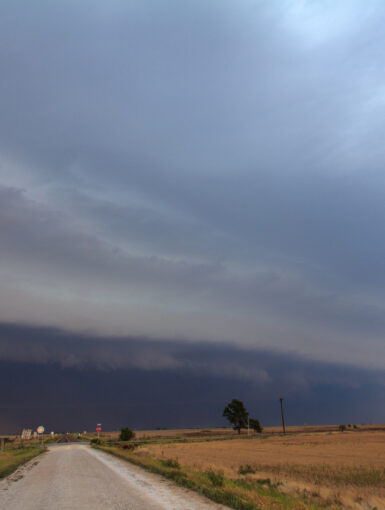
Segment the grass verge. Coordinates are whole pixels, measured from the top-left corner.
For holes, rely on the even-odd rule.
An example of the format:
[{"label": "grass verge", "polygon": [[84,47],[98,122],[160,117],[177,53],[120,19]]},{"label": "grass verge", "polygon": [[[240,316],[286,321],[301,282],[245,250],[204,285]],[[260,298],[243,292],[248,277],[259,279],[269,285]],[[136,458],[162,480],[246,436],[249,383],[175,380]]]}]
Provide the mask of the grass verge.
[{"label": "grass verge", "polygon": [[100,445],[95,447],[139,466],[151,472],[164,476],[179,485],[193,490],[216,502],[237,510],[316,510],[325,509],[324,505],[315,502],[309,497],[293,497],[280,492],[277,485],[272,484],[269,479],[262,480],[248,479],[234,479],[226,478],[221,471],[208,470],[204,471],[194,470],[184,466],[180,466],[177,459],[158,460],[141,453],[125,450],[115,446],[104,446]]},{"label": "grass verge", "polygon": [[32,448],[10,448],[4,452],[0,452],[0,479],[1,479],[9,475],[14,471],[21,465],[27,462],[33,458],[37,456],[45,450],[35,447]]}]

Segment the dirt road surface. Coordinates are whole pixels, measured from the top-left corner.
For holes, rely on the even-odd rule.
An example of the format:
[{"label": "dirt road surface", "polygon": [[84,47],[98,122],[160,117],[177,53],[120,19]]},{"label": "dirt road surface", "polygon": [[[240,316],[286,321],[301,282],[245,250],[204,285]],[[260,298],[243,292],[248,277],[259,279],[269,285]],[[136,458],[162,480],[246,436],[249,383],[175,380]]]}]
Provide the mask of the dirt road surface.
[{"label": "dirt road surface", "polygon": [[176,486],[171,482],[103,452],[83,445],[52,446],[47,452],[20,468],[8,478],[0,482],[0,510],[179,510],[213,510],[226,509],[226,507],[213,503],[193,492]]}]

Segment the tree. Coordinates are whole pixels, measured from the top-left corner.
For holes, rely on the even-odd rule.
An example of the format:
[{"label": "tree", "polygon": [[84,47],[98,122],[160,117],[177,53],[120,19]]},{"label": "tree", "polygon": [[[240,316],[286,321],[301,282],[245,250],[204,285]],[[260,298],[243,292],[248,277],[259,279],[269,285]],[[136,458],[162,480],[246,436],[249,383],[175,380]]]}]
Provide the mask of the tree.
[{"label": "tree", "polygon": [[125,427],[121,429],[120,435],[119,437],[120,441],[128,441],[134,438],[134,432],[129,428],[127,427]]},{"label": "tree", "polygon": [[238,431],[238,434],[240,434],[240,430],[247,427],[248,413],[244,406],[243,402],[237,399],[233,399],[225,408],[223,412],[223,416],[227,418],[229,422],[233,425],[233,429]]},{"label": "tree", "polygon": [[249,425],[254,431],[258,433],[262,433],[263,429],[258,419],[249,418]]}]

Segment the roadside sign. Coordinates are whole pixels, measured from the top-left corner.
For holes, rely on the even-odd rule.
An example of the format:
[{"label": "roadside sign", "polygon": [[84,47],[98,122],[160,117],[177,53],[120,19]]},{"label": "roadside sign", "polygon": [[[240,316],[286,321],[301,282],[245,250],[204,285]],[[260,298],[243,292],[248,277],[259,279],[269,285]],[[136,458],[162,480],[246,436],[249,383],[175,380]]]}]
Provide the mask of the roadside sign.
[{"label": "roadside sign", "polygon": [[41,435],[41,444],[42,448],[44,446],[43,442],[45,427],[41,425],[37,427],[37,433]]},{"label": "roadside sign", "polygon": [[102,430],[100,426],[98,426],[97,428],[96,426],[96,431],[99,432]]}]

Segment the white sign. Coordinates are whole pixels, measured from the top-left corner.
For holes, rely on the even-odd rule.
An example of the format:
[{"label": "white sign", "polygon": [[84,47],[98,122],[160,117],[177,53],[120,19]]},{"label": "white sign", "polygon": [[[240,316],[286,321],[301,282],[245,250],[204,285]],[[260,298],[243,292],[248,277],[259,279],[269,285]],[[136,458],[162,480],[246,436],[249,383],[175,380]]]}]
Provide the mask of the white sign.
[{"label": "white sign", "polygon": [[43,434],[45,430],[44,426],[39,426],[37,427],[37,431],[39,434]]}]

